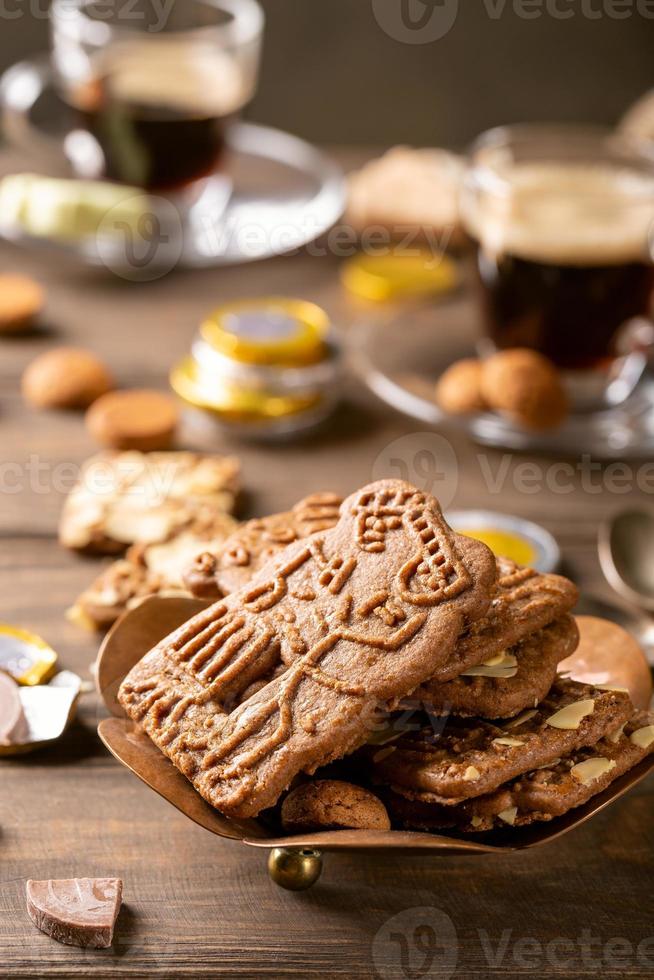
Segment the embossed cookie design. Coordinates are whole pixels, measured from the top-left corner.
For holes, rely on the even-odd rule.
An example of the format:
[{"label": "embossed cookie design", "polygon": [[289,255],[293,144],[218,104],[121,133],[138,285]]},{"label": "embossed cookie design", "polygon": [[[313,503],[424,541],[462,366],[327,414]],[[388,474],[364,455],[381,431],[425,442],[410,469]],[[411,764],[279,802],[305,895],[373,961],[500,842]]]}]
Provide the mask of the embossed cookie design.
[{"label": "embossed cookie design", "polygon": [[[310,772],[364,744],[380,707],[390,708],[446,663],[462,630],[486,613],[496,578],[495,560],[484,544],[454,533],[444,521],[437,500],[403,482],[390,480],[370,485],[344,500],[336,527],[290,545],[260,571],[250,584],[196,617],[144,657],[124,680],[119,696],[122,705],[210,803],[228,815],[247,818],[274,804],[298,772]],[[290,667],[232,711],[231,706],[248,685],[269,674],[282,659]]]},{"label": "embossed cookie design", "polygon": [[233,534],[217,550],[206,549],[198,555],[185,571],[184,584],[193,595],[205,599],[215,599],[235,591],[247,584],[260,569],[291,543],[332,527],[337,523],[342,498],[332,493],[324,492],[314,494],[302,499],[290,511],[248,521]]}]

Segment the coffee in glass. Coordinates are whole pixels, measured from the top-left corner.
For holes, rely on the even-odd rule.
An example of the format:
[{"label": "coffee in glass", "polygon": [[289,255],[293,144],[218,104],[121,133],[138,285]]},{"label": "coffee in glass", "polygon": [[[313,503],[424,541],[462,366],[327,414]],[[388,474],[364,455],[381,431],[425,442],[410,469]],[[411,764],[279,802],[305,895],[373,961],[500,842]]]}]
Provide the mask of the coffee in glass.
[{"label": "coffee in glass", "polygon": [[[654,161],[633,151],[616,137],[600,131],[533,126],[493,131],[476,143],[464,187],[462,204],[463,220],[472,244],[487,349],[527,347],[540,351],[567,373],[573,401],[582,408],[600,403],[625,366],[625,359],[632,352],[633,327],[650,315],[654,283],[651,236],[654,222]],[[611,390],[628,394],[623,384]],[[631,361],[629,377],[637,378]]]}]

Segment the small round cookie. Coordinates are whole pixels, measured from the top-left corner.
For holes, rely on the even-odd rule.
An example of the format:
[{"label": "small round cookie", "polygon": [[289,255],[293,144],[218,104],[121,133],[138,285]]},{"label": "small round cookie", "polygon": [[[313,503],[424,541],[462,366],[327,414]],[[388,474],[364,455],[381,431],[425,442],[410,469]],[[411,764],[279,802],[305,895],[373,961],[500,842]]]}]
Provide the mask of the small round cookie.
[{"label": "small round cookie", "polygon": [[25,276],[14,274],[1,274],[0,279],[0,334],[9,334],[25,332],[31,329],[37,316],[41,313],[44,303],[44,292],[39,284],[33,280]]},{"label": "small round cookie", "polygon": [[144,452],[168,449],[173,441],[179,417],[175,401],[168,395],[157,391],[143,389],[111,392],[98,399],[87,412],[86,423],[90,434],[104,447],[119,450],[136,450]]},{"label": "small round cookie", "polygon": [[348,829],[390,830],[390,821],[385,806],[374,794],[359,786],[338,780],[320,780],[301,784],[289,793],[281,806],[281,817],[284,830],[297,833],[314,830]]},{"label": "small round cookie", "polygon": [[23,374],[22,383],[23,396],[28,403],[37,409],[85,409],[115,386],[113,379],[103,362],[90,351],[78,348],[60,347],[44,353],[32,361]]},{"label": "small round cookie", "polygon": [[483,411],[488,407],[482,395],[481,387],[482,363],[479,359],[467,358],[453,363],[443,374],[437,383],[435,393],[435,401],[443,411],[449,414],[469,414]]},{"label": "small round cookie", "polygon": [[565,419],[569,410],[568,401],[559,372],[550,360],[537,352],[523,348],[515,348],[498,352],[483,362],[481,377],[481,394],[492,409],[504,413],[524,428],[542,431],[559,427]]}]

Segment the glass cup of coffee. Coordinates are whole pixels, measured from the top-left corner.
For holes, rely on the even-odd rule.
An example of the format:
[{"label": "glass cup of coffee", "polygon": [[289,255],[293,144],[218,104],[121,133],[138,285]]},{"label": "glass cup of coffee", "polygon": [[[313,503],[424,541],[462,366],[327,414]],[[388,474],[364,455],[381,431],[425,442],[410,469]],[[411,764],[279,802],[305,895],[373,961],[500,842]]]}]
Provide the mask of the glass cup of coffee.
[{"label": "glass cup of coffee", "polygon": [[472,148],[461,200],[463,224],[472,245],[475,277],[484,329],[480,352],[524,346],[545,354],[562,370],[575,410],[583,411],[609,407],[627,399],[641,378],[654,342],[654,330],[650,321],[654,291],[654,158],[613,132],[593,127],[528,125],[495,129],[481,136]]},{"label": "glass cup of coffee", "polygon": [[[44,91],[52,85],[73,113],[62,145],[75,176],[133,185],[148,192],[174,198],[176,203],[196,200],[211,181],[226,188],[229,183],[227,160],[230,128],[256,91],[264,18],[257,0],[83,0],[53,0],[50,12],[52,51],[48,63],[35,62],[33,81]],[[11,134],[25,145],[44,149],[45,137],[32,124],[24,105],[3,106]],[[35,103],[33,92],[25,102]]]}]

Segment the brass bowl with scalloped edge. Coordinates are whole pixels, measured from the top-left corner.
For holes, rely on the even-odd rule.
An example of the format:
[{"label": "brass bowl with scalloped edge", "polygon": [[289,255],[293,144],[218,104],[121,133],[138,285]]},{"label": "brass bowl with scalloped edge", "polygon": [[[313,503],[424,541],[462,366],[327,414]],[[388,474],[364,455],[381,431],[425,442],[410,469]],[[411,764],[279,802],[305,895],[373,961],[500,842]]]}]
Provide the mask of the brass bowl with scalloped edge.
[{"label": "brass bowl with scalloped edge", "polygon": [[[293,836],[278,836],[261,819],[237,820],[225,816],[205,802],[186,778],[125,714],[116,697],[121,681],[134,664],[163,638],[209,604],[201,600],[181,597],[168,598],[153,596],[122,616],[107,635],[99,651],[96,674],[98,690],[111,716],[99,722],[98,732],[102,741],[117,760],[192,821],[217,836],[269,851],[268,869],[273,880],[281,886],[293,890],[311,887],[319,877],[323,852],[401,850],[406,852],[472,855],[511,852],[548,843],[577,827],[618,799],[654,770],[654,756],[649,757],[585,804],[547,823],[534,824],[508,833],[501,831],[471,836],[392,830],[388,831],[344,830],[305,833]],[[621,677],[613,679],[618,686]]]}]

